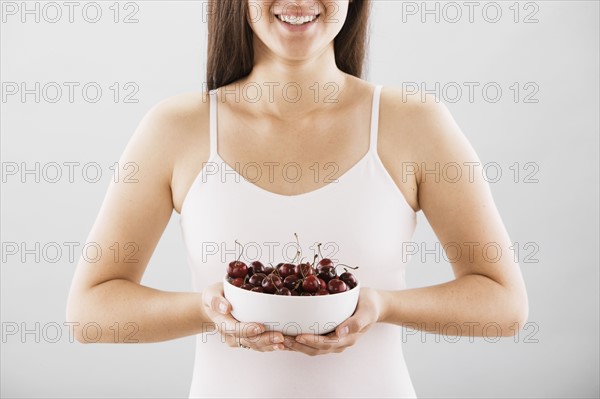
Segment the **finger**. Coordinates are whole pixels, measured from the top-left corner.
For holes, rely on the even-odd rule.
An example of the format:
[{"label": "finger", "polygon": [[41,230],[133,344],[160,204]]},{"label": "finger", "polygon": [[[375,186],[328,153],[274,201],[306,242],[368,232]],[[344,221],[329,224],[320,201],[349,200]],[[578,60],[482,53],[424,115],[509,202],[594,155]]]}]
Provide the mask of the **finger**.
[{"label": "finger", "polygon": [[274,351],[279,350],[286,350],[282,343],[276,343],[279,341],[283,342],[283,336],[278,337],[266,332],[257,337],[247,338],[239,338],[233,335],[229,334],[225,334],[226,342],[230,347],[240,347],[240,344],[257,351],[264,352]]},{"label": "finger", "polygon": [[283,335],[278,332],[268,331],[258,336],[246,338],[241,338],[240,342],[244,345],[260,351],[270,351],[285,350],[283,343]]},{"label": "finger", "polygon": [[284,340],[284,336],[281,332],[273,331],[266,331],[258,336],[247,338],[248,341],[260,346],[266,346],[276,344],[282,344]]},{"label": "finger", "polygon": [[223,291],[222,283],[215,283],[206,288],[203,292],[202,298],[203,304],[205,308],[217,313],[224,314],[228,314],[231,310],[231,306],[224,296]]},{"label": "finger", "polygon": [[[303,334],[294,337],[290,337],[293,343],[299,344],[301,349],[304,346],[323,351],[330,351],[342,345],[347,345],[346,341],[336,336],[335,332],[325,335]],[[294,350],[297,347],[293,346]]]},{"label": "finger", "polygon": [[246,338],[259,336],[265,332],[265,327],[259,323],[253,323],[255,322],[247,323],[241,322],[229,315],[217,315],[214,316],[213,321],[217,329],[223,334],[232,335],[237,338]]},{"label": "finger", "polygon": [[225,334],[232,334],[238,337],[249,337],[262,334],[267,329],[259,323],[248,323],[240,322],[230,315],[231,305],[224,297],[222,283],[215,283],[206,288],[203,292],[202,299],[207,312],[218,330]]},{"label": "finger", "polygon": [[284,346],[290,350],[302,353],[311,356],[316,356],[322,354],[328,353],[330,351],[327,349],[321,349],[301,343],[297,341],[291,337],[285,337],[284,342]]},{"label": "finger", "polygon": [[357,309],[353,316],[350,317],[338,326],[335,331],[335,335],[339,338],[343,338],[349,335],[358,333],[362,332],[366,329],[367,325],[364,320],[366,319],[367,315],[363,314],[365,312]]}]

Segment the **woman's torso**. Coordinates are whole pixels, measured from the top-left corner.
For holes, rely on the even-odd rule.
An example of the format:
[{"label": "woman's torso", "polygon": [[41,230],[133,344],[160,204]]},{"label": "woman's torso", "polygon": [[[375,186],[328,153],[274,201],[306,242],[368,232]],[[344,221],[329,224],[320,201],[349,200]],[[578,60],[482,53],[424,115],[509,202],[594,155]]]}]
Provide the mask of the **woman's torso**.
[{"label": "woman's torso", "polygon": [[[377,123],[380,109],[371,89],[361,97],[367,104],[367,116],[364,115],[364,102],[352,111],[359,115],[344,126],[358,125],[349,135],[352,145],[346,145],[335,135],[313,133],[313,137],[329,137],[317,145],[299,141],[279,153],[273,148],[264,151],[247,143],[233,143],[235,127],[227,124],[227,113],[221,111],[221,102],[214,102],[219,93],[213,91],[213,104],[219,104],[209,113],[213,131],[209,136],[209,148],[204,169],[196,173],[182,203],[180,221],[194,288],[197,292],[223,277],[226,263],[237,257],[236,239],[252,248],[248,261],[258,257],[264,262],[277,263],[294,254],[288,247],[294,243],[293,233],[299,234],[304,254],[311,258],[316,242],[324,243],[324,254],[345,263],[360,266],[356,274],[364,286],[389,290],[405,289],[405,267],[409,260],[402,251],[402,243],[411,240],[416,223],[415,212],[383,164],[377,150],[378,126],[372,124],[372,115]],[[260,353],[227,347],[218,334],[197,335],[196,357],[190,396],[267,397],[412,397],[414,391],[402,354],[400,327],[388,324],[376,324],[355,345],[342,353],[313,357],[291,352]],[[321,164],[339,162],[337,181],[328,183],[312,176],[295,187],[297,175],[282,175],[281,183],[266,186],[263,180],[247,181],[229,167],[239,161],[242,172],[246,164],[270,162],[275,171],[296,160],[302,172],[320,160]],[[293,158],[296,151],[311,155]],[[366,143],[361,153],[359,143]],[[242,139],[243,129],[236,133]],[[310,164],[312,154],[317,154]]]}]

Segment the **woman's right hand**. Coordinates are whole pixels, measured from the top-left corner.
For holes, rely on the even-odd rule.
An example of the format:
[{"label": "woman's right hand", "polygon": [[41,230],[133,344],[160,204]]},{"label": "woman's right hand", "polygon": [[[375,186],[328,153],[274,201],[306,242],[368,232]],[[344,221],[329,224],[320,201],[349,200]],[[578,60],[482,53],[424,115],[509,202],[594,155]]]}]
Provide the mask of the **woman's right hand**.
[{"label": "woman's right hand", "polygon": [[264,352],[279,350],[287,350],[283,344],[283,337],[282,333],[273,331],[267,331],[264,325],[257,323],[247,323],[241,322],[232,317],[230,313],[231,309],[231,305],[224,296],[223,287],[223,282],[218,282],[207,287],[202,294],[202,300],[205,312],[208,317],[214,324],[228,346],[242,349],[239,344],[257,351]]}]

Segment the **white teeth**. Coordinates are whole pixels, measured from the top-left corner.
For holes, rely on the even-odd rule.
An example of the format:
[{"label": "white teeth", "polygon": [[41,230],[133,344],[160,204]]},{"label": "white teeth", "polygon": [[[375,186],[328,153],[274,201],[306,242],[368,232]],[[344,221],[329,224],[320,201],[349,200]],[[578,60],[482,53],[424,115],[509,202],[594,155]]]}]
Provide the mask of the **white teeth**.
[{"label": "white teeth", "polygon": [[317,17],[313,15],[311,16],[298,16],[282,15],[278,15],[278,17],[281,21],[294,25],[301,25],[305,23],[315,21],[313,20]]}]

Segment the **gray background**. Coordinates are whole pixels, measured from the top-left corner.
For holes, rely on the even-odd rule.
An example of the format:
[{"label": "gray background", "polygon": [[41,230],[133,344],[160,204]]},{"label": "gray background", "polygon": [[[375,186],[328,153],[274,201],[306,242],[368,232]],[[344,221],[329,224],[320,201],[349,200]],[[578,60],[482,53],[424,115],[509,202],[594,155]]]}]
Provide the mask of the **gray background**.
[{"label": "gray background", "polygon": [[[406,335],[405,356],[419,397],[507,397],[574,396],[598,397],[598,136],[599,2],[585,1],[518,2],[519,22],[514,21],[513,1],[493,3],[483,15],[484,1],[475,8],[471,23],[465,3],[457,2],[464,15],[454,24],[455,10],[440,2],[440,21],[402,12],[412,5],[398,1],[374,1],[368,81],[388,86],[426,82],[428,88],[453,82],[463,87],[463,96],[454,103],[455,91],[440,94],[484,163],[497,162],[503,175],[498,182],[491,184],[495,200],[517,248],[530,299],[529,325],[517,336],[500,340],[463,338],[457,342],[427,334]],[[86,182],[80,165],[70,183],[65,165],[61,181],[51,184],[54,171],[36,182],[33,175],[7,175],[2,187],[2,221],[1,316],[3,329],[1,355],[1,393],[3,397],[186,397],[192,373],[194,337],[155,344],[129,345],[92,345],[70,344],[66,326],[55,343],[54,323],[63,324],[67,294],[77,259],[70,259],[64,242],[84,243],[111,178],[110,165],[116,162],[140,119],[151,106],[169,95],[201,89],[204,75],[206,30],[200,1],[120,3],[119,23],[114,22],[113,2],[98,2],[103,17],[94,24],[82,18],[83,1],[76,7],[72,24],[61,1],[62,20],[51,24],[56,12],[40,3],[40,22],[3,13],[1,32],[1,79],[3,83],[80,82],[71,104],[65,85],[62,100],[51,104],[51,86],[37,104],[32,97],[9,96],[1,102],[2,159],[4,171],[14,163],[27,165],[72,162],[99,164],[103,173],[98,183]],[[175,212],[146,271],[142,284],[166,290],[192,290]],[[415,255],[407,273],[409,286],[426,286],[453,278],[448,262]],[[110,87],[116,82],[137,84],[137,103],[115,102]],[[49,249],[39,260],[6,253],[9,243]],[[435,236],[421,213],[414,241],[434,248]],[[98,102],[90,104],[81,94],[82,85],[95,81],[104,91]],[[481,87],[490,81],[503,89],[497,103],[483,96]],[[7,333],[12,326],[34,330],[39,322],[39,336]],[[479,82],[471,102],[464,82]],[[122,23],[123,16],[135,11],[136,23]],[[511,87],[517,81],[522,95],[516,102]],[[540,90],[528,102],[522,97],[534,87]],[[495,3],[502,11],[502,18],[493,24]],[[62,256],[56,258],[51,242],[63,248]],[[523,18],[532,13],[537,22],[524,23]],[[518,161],[519,177],[510,167]],[[94,178],[93,169],[85,177]]]}]

